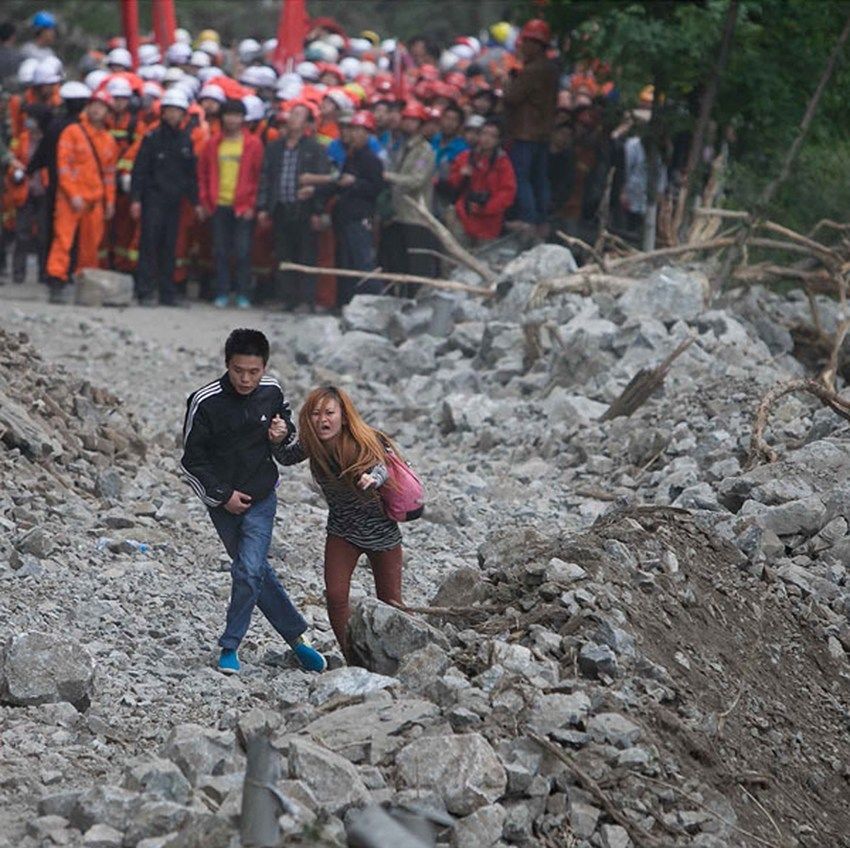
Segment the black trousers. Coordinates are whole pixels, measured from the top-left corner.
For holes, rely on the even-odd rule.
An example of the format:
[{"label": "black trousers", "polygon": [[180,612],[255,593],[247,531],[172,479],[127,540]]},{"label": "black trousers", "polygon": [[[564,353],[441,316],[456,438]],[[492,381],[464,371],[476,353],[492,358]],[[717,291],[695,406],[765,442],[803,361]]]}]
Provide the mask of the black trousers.
[{"label": "black trousers", "polygon": [[24,283],[26,268],[26,260],[28,253],[36,253],[38,261],[39,279],[44,279],[47,253],[47,207],[48,201],[45,195],[37,196],[31,194],[24,205],[17,209],[16,220],[15,241],[13,253],[13,280],[18,283]]},{"label": "black trousers", "polygon": [[176,245],[180,213],[180,197],[170,198],[160,194],[155,194],[142,199],[142,212],[139,257],[137,268],[137,296],[141,299],[149,297],[158,291],[160,303],[167,305],[175,303],[176,293],[173,278],[176,256]]},{"label": "black trousers", "polygon": [[[423,226],[394,222],[383,228],[381,234],[379,263],[384,270],[391,272],[409,274],[433,278],[437,276],[437,260],[431,255],[419,253],[411,253],[411,249],[424,249],[437,250],[438,246],[435,238],[430,231]],[[406,284],[397,287],[397,293],[402,296],[413,297],[418,288],[418,284]]]},{"label": "black trousers", "polygon": [[[336,222],[335,233],[337,248],[337,265],[341,268],[367,272],[375,269],[373,239],[371,221],[356,220],[347,222]],[[382,286],[379,280],[365,280],[358,284],[358,280],[351,278],[337,277],[337,302],[340,307],[349,303],[355,294],[381,294]]]},{"label": "black trousers", "polygon": [[[317,235],[311,228],[309,216],[298,216],[296,212],[297,204],[287,205],[278,203],[273,212],[274,250],[276,265],[284,261],[307,265],[315,265],[317,257]],[[287,307],[293,307],[302,303],[314,307],[316,302],[317,281],[315,276],[296,272],[281,272],[275,267],[275,294],[282,299]]]}]

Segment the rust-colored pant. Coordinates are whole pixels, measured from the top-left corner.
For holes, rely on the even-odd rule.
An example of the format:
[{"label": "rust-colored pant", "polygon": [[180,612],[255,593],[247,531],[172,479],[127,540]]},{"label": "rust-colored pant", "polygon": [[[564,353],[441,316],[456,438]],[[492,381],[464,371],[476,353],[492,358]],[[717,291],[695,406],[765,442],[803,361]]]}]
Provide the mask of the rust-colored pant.
[{"label": "rust-colored pant", "polygon": [[[70,272],[86,268],[98,268],[98,250],[104,231],[104,208],[101,201],[87,204],[82,211],[75,211],[62,191],[57,193],[54,217],[53,235],[47,262],[46,271],[48,276],[67,281]],[[76,269],[69,268],[71,253],[77,231],[79,231]]]},{"label": "rust-colored pant", "polygon": [[402,549],[400,545],[386,551],[371,551],[363,549],[338,536],[329,535],[326,542],[324,570],[327,610],[332,629],[345,656],[349,657],[346,630],[350,614],[349,598],[351,577],[361,555],[366,553],[372,569],[377,597],[384,602],[401,603]]}]

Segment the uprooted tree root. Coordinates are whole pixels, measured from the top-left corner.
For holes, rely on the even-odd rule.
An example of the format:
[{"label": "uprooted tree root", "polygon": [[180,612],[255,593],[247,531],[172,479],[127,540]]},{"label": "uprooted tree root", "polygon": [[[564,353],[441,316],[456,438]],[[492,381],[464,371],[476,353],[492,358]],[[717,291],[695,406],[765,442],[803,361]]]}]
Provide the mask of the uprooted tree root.
[{"label": "uprooted tree root", "polygon": [[825,405],[850,422],[850,402],[817,380],[811,379],[797,379],[777,384],[762,397],[756,411],[750,443],[748,462],[748,466],[753,467],[761,461],[776,462],[780,455],[764,440],[764,434],[768,421],[770,410],[777,401],[784,396],[796,392],[805,392],[813,395]]}]

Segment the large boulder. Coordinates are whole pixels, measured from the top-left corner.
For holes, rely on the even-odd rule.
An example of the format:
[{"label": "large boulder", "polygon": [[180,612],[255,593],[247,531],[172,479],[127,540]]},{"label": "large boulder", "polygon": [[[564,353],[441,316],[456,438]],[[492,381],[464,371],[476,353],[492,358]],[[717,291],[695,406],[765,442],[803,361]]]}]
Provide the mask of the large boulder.
[{"label": "large boulder", "polygon": [[400,751],[396,760],[400,779],[409,787],[432,789],[440,794],[449,812],[464,816],[493,803],[503,796],[507,787],[507,775],[497,755],[484,737],[476,733],[472,734],[423,736],[413,741]]},{"label": "large boulder", "polygon": [[307,739],[294,737],[290,739],[288,750],[289,775],[291,779],[303,781],[312,791],[319,803],[334,814],[343,813],[349,806],[365,804],[369,801],[370,795],[355,766],[342,756]]},{"label": "large boulder", "polygon": [[85,268],[77,275],[76,304],[84,306],[128,306],[132,304],[134,287],[132,276],[114,271],[95,268]]},{"label": "large boulder", "polygon": [[342,310],[342,327],[345,332],[356,331],[376,334],[383,336],[388,336],[393,317],[406,308],[410,309],[416,302],[389,296],[366,294],[356,295]]},{"label": "large boulder", "polygon": [[319,705],[323,704],[336,696],[350,696],[369,695],[400,683],[396,678],[373,673],[364,668],[354,666],[344,667],[330,671],[318,677],[311,687],[310,700],[313,704]]},{"label": "large boulder", "polygon": [[363,378],[364,372],[375,377],[380,375],[383,383],[395,375],[396,347],[387,339],[378,335],[361,331],[353,331],[344,334],[336,345],[329,349],[320,359],[320,364],[338,374],[352,374]]},{"label": "large boulder", "polygon": [[705,299],[710,290],[708,279],[702,272],[670,267],[664,267],[650,276],[630,286],[620,298],[618,304],[619,311],[626,317],[643,316],[669,322],[680,320],[688,321],[693,319],[703,311]]},{"label": "large boulder", "polygon": [[174,726],[161,752],[162,756],[174,762],[192,786],[197,786],[200,778],[206,775],[220,775],[241,769],[244,759],[236,750],[235,737],[232,733],[217,731],[197,724],[187,723]]},{"label": "large boulder", "polygon": [[0,701],[22,706],[66,701],[81,710],[87,709],[93,693],[95,662],[82,645],[65,637],[35,632],[26,632],[10,637],[0,655]]},{"label": "large boulder", "polygon": [[448,650],[449,645],[444,635],[420,619],[410,614],[371,598],[365,598],[356,605],[350,619],[348,629],[350,650],[355,661],[373,672],[386,675],[394,675],[400,663],[407,655],[432,643]]}]

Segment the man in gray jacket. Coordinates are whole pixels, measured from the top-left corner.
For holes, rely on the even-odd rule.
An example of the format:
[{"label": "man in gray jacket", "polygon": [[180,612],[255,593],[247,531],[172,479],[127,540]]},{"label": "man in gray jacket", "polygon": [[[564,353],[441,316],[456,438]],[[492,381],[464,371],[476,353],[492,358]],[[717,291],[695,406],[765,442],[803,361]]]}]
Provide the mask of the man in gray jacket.
[{"label": "man in gray jacket", "polygon": [[403,108],[401,128],[406,138],[399,153],[397,168],[384,172],[384,178],[391,188],[391,211],[389,220],[384,223],[381,239],[381,266],[390,272],[407,273],[430,277],[436,276],[436,264],[433,257],[425,254],[409,253],[411,249],[435,249],[434,239],[430,231],[420,224],[420,220],[403,199],[409,198],[416,202],[423,201],[429,210],[432,204],[433,181],[436,170],[435,152],[422,133],[423,124],[428,116],[424,106],[411,101]]}]

